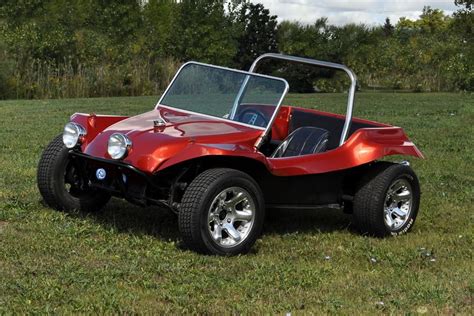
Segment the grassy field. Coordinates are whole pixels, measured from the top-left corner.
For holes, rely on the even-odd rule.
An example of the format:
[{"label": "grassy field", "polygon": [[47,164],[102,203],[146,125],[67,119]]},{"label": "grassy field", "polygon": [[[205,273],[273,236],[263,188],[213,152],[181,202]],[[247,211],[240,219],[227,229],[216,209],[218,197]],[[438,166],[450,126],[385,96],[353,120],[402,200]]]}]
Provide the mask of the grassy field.
[{"label": "grassy field", "polygon": [[[407,94],[363,93],[357,97],[356,116],[402,126],[426,156],[426,160],[411,160],[422,185],[421,209],[413,230],[408,235],[384,240],[358,236],[350,226],[351,216],[332,210],[306,212],[289,210],[272,213],[266,221],[264,234],[249,255],[231,258],[204,256],[180,249],[176,216],[156,208],[142,209],[114,199],[102,213],[94,215],[60,213],[42,206],[36,186],[36,166],[43,148],[62,128],[74,111],[116,114],[137,114],[153,107],[156,97],[24,101],[0,101],[0,314],[33,312],[134,313],[288,313],[339,313],[343,314],[406,313],[472,314],[474,286],[473,262],[474,96],[466,94]],[[343,109],[342,97],[337,95],[291,95],[285,103],[322,109]]]}]

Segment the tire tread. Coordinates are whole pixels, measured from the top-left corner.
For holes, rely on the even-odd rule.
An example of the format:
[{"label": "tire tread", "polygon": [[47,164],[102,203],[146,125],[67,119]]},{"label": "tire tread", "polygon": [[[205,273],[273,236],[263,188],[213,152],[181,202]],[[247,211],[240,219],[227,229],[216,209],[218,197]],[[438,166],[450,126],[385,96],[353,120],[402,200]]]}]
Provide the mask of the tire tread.
[{"label": "tire tread", "polygon": [[[383,221],[383,213],[381,210],[385,201],[386,192],[393,179],[402,174],[407,174],[413,177],[416,188],[411,188],[419,194],[419,185],[417,177],[410,167],[394,163],[386,162],[377,162],[371,169],[362,179],[359,184],[353,201],[354,209],[353,215],[355,224],[361,233],[380,237],[384,237],[390,234]],[[415,218],[418,210],[419,200],[419,196],[415,196],[412,208],[412,214]]]},{"label": "tire tread", "polygon": [[54,194],[54,183],[53,179],[51,175],[54,171],[57,156],[59,151],[63,150],[64,146],[62,139],[62,135],[59,135],[53,139],[43,152],[38,164],[37,173],[37,185],[41,195],[42,195],[44,201],[48,206],[57,210],[65,210],[62,206],[57,200]]},{"label": "tire tread", "polygon": [[[184,194],[180,205],[179,216],[179,229],[181,234],[182,240],[187,247],[199,253],[212,254],[213,252],[207,246],[201,237],[199,228],[200,226],[200,215],[199,211],[205,202],[205,198],[206,192],[214,182],[223,177],[235,177],[239,176],[251,181],[257,188],[258,186],[252,178],[243,172],[234,169],[226,168],[217,168],[213,169],[208,169],[197,176],[189,185]],[[249,250],[253,243],[248,243],[246,248],[239,252],[243,253]]]},{"label": "tire tread", "polygon": [[68,156],[67,149],[64,145],[62,139],[62,135],[58,135],[52,140],[44,150],[39,161],[37,171],[37,186],[45,204],[54,209],[60,211],[81,211],[94,212],[100,210],[110,199],[110,195],[105,192],[95,192],[91,195],[78,198],[74,198],[67,193],[58,191],[58,180],[55,174],[57,170]]}]

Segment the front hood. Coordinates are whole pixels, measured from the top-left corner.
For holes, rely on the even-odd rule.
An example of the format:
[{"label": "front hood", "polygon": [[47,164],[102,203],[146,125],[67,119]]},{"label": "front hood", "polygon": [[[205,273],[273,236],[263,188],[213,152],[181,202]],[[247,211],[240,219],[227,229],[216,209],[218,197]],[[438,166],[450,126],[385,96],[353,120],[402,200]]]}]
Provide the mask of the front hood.
[{"label": "front hood", "polygon": [[[129,154],[123,161],[145,171],[153,172],[162,163],[190,146],[202,146],[222,149],[226,151],[254,151],[253,146],[263,130],[257,129],[222,119],[181,111],[165,107],[159,107],[158,109],[120,121],[108,127],[98,135],[83,149],[86,154],[96,157],[111,159],[107,152],[108,140],[111,134],[118,132],[127,135],[132,142],[132,148]],[[154,120],[161,120],[165,122],[164,126],[154,128]]]}]

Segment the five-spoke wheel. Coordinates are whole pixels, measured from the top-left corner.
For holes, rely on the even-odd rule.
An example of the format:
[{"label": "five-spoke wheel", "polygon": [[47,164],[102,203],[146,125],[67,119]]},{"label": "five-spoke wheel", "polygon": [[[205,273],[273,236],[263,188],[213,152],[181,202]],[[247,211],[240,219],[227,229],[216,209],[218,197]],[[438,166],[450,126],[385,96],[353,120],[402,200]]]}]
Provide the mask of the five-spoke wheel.
[{"label": "five-spoke wheel", "polygon": [[257,183],[248,175],[238,170],[223,168],[206,170],[195,178],[187,188],[182,200],[179,211],[179,227],[185,244],[192,249],[204,253],[226,255],[233,255],[248,252],[259,235],[263,224],[264,212],[264,204],[261,191]]},{"label": "five-spoke wheel", "polygon": [[357,226],[362,233],[383,237],[389,235],[399,235],[408,231],[412,226],[416,218],[419,206],[420,196],[420,189],[418,180],[414,172],[409,166],[385,162],[381,162],[373,165],[369,171],[363,178],[357,189],[353,203],[353,210],[354,220]]},{"label": "five-spoke wheel", "polygon": [[405,179],[398,179],[390,186],[387,192],[385,200],[384,213],[384,217],[385,223],[390,229],[394,230],[398,229],[404,225],[410,217],[409,217],[412,207],[412,191],[410,183]]},{"label": "five-spoke wheel", "polygon": [[231,187],[223,190],[215,197],[209,209],[208,215],[209,227],[209,231],[214,241],[223,247],[233,247],[239,244],[245,240],[251,231],[254,221],[256,207],[255,202],[249,192],[240,187]]}]

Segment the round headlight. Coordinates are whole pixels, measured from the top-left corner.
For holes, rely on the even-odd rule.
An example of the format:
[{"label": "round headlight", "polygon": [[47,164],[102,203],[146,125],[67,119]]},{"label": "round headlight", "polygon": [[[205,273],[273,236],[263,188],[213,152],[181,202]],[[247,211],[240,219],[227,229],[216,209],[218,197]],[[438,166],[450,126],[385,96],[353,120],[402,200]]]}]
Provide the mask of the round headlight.
[{"label": "round headlight", "polygon": [[125,135],[120,133],[115,133],[110,136],[108,143],[108,153],[112,159],[120,159],[124,158],[127,154],[132,145],[132,143],[129,138]]},{"label": "round headlight", "polygon": [[70,122],[65,125],[63,133],[63,141],[64,145],[68,148],[73,148],[82,141],[80,139],[86,135],[86,130],[82,126],[78,124],[73,122]]}]

